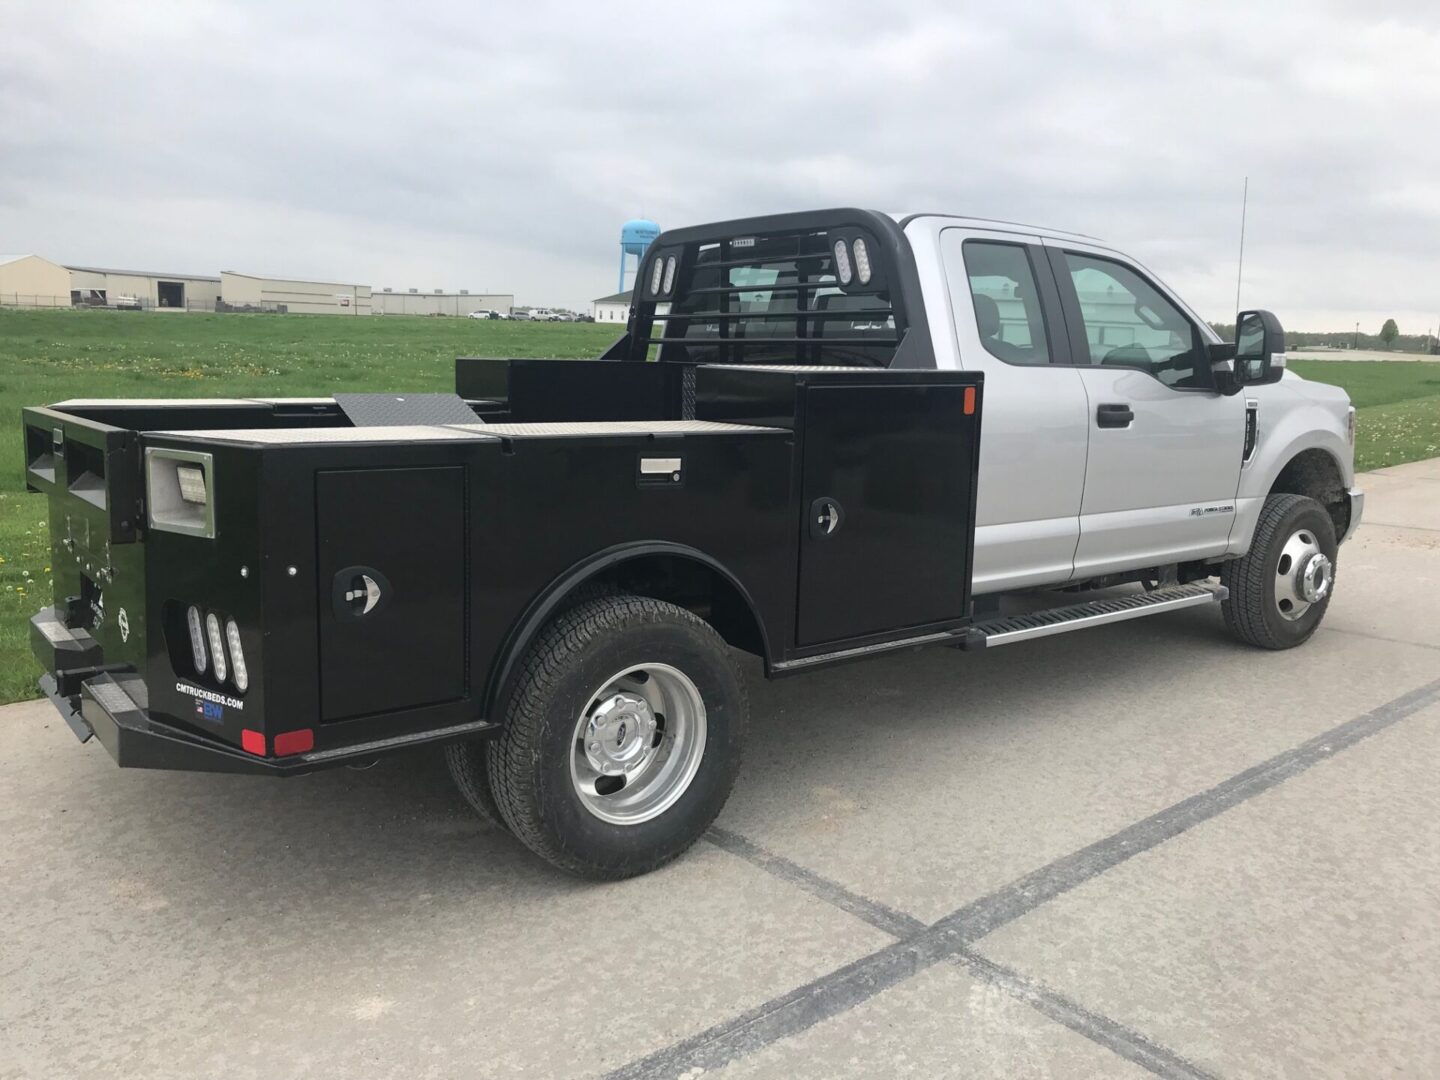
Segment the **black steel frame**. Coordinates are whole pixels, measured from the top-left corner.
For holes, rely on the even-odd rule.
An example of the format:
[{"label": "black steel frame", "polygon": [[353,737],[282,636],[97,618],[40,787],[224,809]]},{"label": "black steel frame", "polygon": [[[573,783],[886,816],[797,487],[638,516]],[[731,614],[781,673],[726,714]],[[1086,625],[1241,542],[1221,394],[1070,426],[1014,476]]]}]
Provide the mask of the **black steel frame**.
[{"label": "black steel frame", "polygon": [[[638,272],[627,334],[606,353],[607,358],[640,361],[651,358],[651,345],[660,345],[658,360],[669,360],[667,347],[687,345],[686,338],[668,334],[670,322],[720,321],[720,363],[744,362],[732,346],[727,349],[727,324],[742,317],[726,310],[725,299],[748,291],[793,292],[799,297],[816,287],[813,283],[767,286],[713,286],[688,290],[683,287],[697,269],[698,252],[705,245],[718,245],[720,259],[703,263],[705,269],[755,265],[756,260],[733,255],[736,239],[794,237],[818,233],[849,239],[862,233],[873,246],[874,279],[867,285],[843,286],[843,291],[856,294],[887,292],[891,301],[889,312],[895,323],[895,338],[889,341],[873,338],[837,339],[804,334],[806,323],[819,318],[857,318],[857,312],[807,312],[797,300],[795,338],[764,337],[755,341],[766,346],[795,345],[794,363],[825,363],[820,353],[824,346],[895,346],[884,367],[936,367],[914,256],[900,225],[888,215],[852,207],[745,218],[664,232],[653,242]],[[656,306],[696,295],[717,295],[723,300],[720,313],[657,315]],[[648,288],[657,263],[674,255],[679,261],[676,286],[671,293],[657,296]],[[666,321],[666,334],[654,336],[655,321]],[[767,313],[766,318],[784,317],[787,312]]]}]

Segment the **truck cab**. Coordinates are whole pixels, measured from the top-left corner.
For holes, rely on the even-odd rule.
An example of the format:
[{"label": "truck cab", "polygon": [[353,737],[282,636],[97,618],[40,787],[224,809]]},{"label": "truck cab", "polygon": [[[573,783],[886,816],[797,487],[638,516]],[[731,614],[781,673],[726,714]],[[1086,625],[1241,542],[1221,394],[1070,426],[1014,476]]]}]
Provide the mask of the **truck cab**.
[{"label": "truck cab", "polygon": [[1284,492],[1311,497],[1325,506],[1341,539],[1357,524],[1364,495],[1353,488],[1353,410],[1344,391],[1279,369],[1275,379],[1236,389],[1226,345],[1206,322],[1141,262],[1089,236],[1004,223],[931,214],[899,218],[914,251],[927,310],[933,348],[938,368],[984,372],[988,390],[976,520],[974,590],[979,594],[1074,585],[1149,568],[1203,566],[1246,553],[1267,495]]}]

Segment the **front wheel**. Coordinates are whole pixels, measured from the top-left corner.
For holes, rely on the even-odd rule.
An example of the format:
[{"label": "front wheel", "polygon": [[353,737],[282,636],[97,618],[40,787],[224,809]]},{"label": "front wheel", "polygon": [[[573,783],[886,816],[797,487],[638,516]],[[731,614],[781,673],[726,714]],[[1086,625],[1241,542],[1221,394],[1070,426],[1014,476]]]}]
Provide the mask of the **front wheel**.
[{"label": "front wheel", "polygon": [[1338,546],[1332,520],[1322,505],[1311,498],[1290,494],[1279,494],[1266,497],[1249,551],[1243,557],[1225,564],[1220,579],[1230,592],[1222,607],[1225,621],[1232,634],[1248,644],[1274,650],[1290,648],[1305,642],[1319,626],[1333,592]]},{"label": "front wheel", "polygon": [[488,746],[488,774],[497,807],[512,832],[531,849],[561,869],[586,877],[615,880],[648,872],[674,859],[700,837],[723,808],[738,771],[748,709],[742,676],[720,635],[695,615],[670,603],[620,594],[589,599],[559,613],[530,648],[507,700],[503,734]]}]

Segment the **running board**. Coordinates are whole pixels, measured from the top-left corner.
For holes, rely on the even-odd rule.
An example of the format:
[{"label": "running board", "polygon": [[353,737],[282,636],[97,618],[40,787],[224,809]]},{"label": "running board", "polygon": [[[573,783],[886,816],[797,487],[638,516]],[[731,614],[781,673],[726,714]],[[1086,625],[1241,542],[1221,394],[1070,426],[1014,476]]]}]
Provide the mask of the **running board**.
[{"label": "running board", "polygon": [[1186,585],[1162,588],[1151,592],[1110,599],[1103,599],[1028,613],[990,618],[974,623],[964,638],[963,649],[991,648],[1037,638],[1223,601],[1229,596],[1225,586]]}]

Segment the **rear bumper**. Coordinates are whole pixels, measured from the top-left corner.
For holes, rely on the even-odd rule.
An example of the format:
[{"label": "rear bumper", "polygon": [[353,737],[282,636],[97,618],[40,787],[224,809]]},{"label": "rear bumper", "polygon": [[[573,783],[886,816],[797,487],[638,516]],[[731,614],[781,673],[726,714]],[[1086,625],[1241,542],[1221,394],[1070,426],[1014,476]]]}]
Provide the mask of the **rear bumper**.
[{"label": "rear bumper", "polygon": [[79,694],[73,697],[62,694],[56,674],[42,675],[40,686],[82,743],[94,736],[120,767],[282,776],[312,771],[320,766],[297,757],[292,759],[268,759],[250,755],[221,743],[153,720],[134,698],[139,677],[100,672],[82,680]]},{"label": "rear bumper", "polygon": [[497,730],[497,725],[480,721],[373,742],[282,757],[260,757],[214,739],[153,719],[145,706],[148,698],[144,679],[132,671],[99,668],[100,653],[86,632],[68,630],[54,608],[42,611],[31,619],[33,651],[47,671],[38,684],[82,743],[95,737],[120,767],[280,776],[298,775],[340,765],[373,761],[383,753],[415,746],[489,736]]}]

